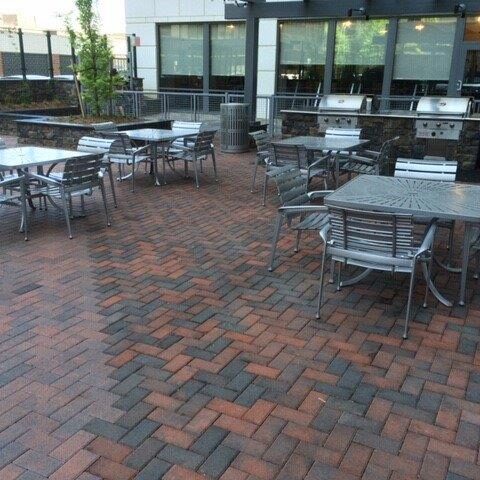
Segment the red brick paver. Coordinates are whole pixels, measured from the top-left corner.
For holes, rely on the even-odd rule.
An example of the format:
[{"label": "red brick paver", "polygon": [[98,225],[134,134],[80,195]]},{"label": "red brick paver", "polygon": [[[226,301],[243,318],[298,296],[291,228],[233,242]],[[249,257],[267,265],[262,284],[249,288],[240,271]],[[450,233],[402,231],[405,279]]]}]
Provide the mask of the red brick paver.
[{"label": "red brick paver", "polygon": [[[18,210],[2,207],[0,320],[0,478],[105,479],[254,479],[459,480],[480,478],[480,300],[474,280],[469,279],[469,308],[446,308],[431,301],[428,309],[419,308],[424,287],[419,281],[409,340],[401,339],[407,287],[403,276],[373,275],[357,286],[336,292],[329,286],[321,322],[314,319],[321,250],[316,233],[304,237],[298,254],[293,254],[294,235],[281,236],[277,268],[271,274],[265,269],[276,206],[273,187],[266,207],[260,207],[260,195],[248,192],[252,155],[218,155],[220,183],[215,184],[208,164],[198,192],[190,181],[169,175],[167,187],[153,188],[150,177],[139,171],[135,195],[128,184],[118,184],[119,207],[112,210],[112,228],[104,227],[98,196],[87,200],[87,217],[73,221],[74,240],[68,241],[62,216],[51,209],[32,212],[31,241],[24,243],[17,231]],[[455,298],[459,278],[438,273],[436,283],[448,297]]]}]

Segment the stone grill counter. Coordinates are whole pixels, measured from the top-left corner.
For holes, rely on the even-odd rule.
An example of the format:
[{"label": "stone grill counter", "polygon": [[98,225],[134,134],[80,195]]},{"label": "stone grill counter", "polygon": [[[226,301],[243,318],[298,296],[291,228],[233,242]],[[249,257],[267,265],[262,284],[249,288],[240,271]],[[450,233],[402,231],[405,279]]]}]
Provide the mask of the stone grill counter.
[{"label": "stone grill counter", "polygon": [[[415,158],[424,157],[429,139],[420,139],[415,137],[415,121],[419,118],[415,115],[403,114],[380,113],[364,114],[359,113],[357,128],[362,128],[362,138],[370,139],[369,148],[378,149],[384,141],[396,136],[400,136],[396,149],[396,156]],[[442,140],[448,150],[453,152],[453,158],[459,162],[462,170],[471,170],[476,167],[479,155],[480,139],[480,118],[471,117],[465,119],[462,132],[459,141],[447,140]],[[284,110],[282,114],[282,134],[291,136],[304,135],[321,135],[318,125],[318,111]],[[332,120],[332,129],[335,124]]]}]

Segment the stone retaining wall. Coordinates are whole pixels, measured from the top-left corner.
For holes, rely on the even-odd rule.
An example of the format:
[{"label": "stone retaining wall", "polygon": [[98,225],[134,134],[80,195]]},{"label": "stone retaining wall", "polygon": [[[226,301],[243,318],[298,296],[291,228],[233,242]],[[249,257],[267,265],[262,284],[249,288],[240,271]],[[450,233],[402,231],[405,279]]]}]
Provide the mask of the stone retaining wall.
[{"label": "stone retaining wall", "polygon": [[[362,128],[362,137],[371,140],[369,147],[375,150],[379,148],[384,141],[395,136],[400,136],[393,159],[399,156],[414,158],[420,158],[427,154],[434,154],[445,155],[449,158],[457,159],[463,170],[470,170],[475,168],[479,156],[480,138],[480,121],[466,121],[459,141],[442,141],[426,139],[415,139],[415,119],[411,118],[393,117],[377,115],[370,116],[360,116],[358,128]],[[317,115],[306,113],[297,113],[283,112],[282,117],[282,135],[320,135],[318,127]]]},{"label": "stone retaining wall", "polygon": [[[75,149],[81,136],[95,136],[95,130],[89,125],[63,123],[43,120],[41,119],[26,119],[17,121],[17,129],[18,143],[22,144],[46,146],[69,149]],[[118,126],[120,130],[144,128],[170,128],[171,124],[171,120],[161,120],[159,121],[153,121],[119,124]]]},{"label": "stone retaining wall", "polygon": [[3,105],[13,104],[46,102],[56,100],[68,105],[78,105],[74,82],[66,80],[32,80],[2,79],[0,82],[0,111]]}]

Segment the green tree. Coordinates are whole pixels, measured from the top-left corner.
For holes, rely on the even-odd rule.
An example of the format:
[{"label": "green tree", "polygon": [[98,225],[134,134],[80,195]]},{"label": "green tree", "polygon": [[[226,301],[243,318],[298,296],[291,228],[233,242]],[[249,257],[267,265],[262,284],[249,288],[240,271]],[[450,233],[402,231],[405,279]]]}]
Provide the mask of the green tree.
[{"label": "green tree", "polygon": [[74,66],[74,71],[78,76],[82,86],[82,97],[86,104],[90,105],[97,116],[101,114],[103,105],[114,97],[116,88],[124,81],[118,74],[112,74],[112,67],[113,55],[107,37],[99,32],[97,15],[93,11],[93,0],[74,0],[78,13],[79,32],[73,29],[70,22],[67,22],[67,29],[78,56],[78,64]]}]

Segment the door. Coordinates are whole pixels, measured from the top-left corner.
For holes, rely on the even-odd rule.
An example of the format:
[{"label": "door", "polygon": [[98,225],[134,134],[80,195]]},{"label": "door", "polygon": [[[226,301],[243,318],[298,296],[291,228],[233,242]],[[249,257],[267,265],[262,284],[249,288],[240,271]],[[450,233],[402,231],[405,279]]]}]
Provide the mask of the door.
[{"label": "door", "polygon": [[459,96],[470,96],[477,100],[480,100],[480,45],[476,43],[472,45],[467,43],[462,46],[458,59],[455,74],[454,95]]}]

